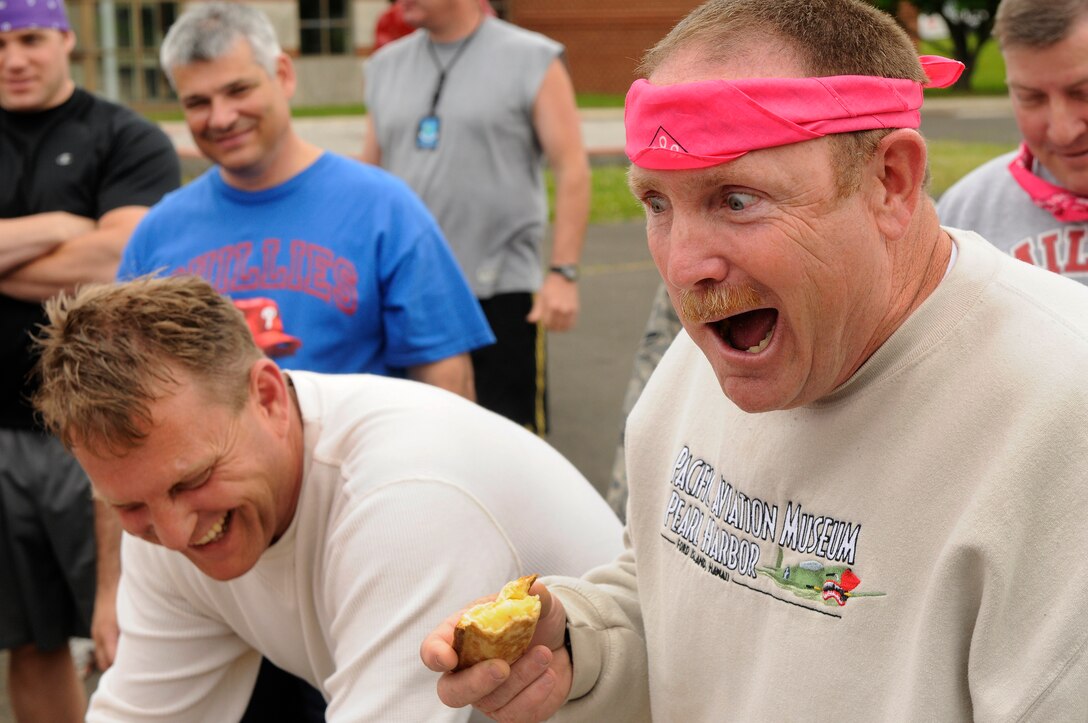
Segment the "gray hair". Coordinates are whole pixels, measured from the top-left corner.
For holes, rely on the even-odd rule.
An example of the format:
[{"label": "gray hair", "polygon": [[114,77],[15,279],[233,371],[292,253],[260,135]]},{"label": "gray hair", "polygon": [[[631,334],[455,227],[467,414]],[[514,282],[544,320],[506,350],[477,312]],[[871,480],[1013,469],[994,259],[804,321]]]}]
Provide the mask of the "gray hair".
[{"label": "gray hair", "polygon": [[996,11],[994,33],[1002,49],[1018,46],[1040,49],[1054,45],[1068,37],[1076,23],[1088,16],[1088,0],[1002,0]]},{"label": "gray hair", "polygon": [[183,13],[170,28],[162,43],[160,53],[160,65],[170,83],[174,85],[173,68],[199,61],[211,61],[228,53],[239,38],[246,40],[251,47],[255,61],[272,76],[276,70],[276,61],[282,50],[270,20],[263,12],[239,2],[212,2],[195,6]]}]

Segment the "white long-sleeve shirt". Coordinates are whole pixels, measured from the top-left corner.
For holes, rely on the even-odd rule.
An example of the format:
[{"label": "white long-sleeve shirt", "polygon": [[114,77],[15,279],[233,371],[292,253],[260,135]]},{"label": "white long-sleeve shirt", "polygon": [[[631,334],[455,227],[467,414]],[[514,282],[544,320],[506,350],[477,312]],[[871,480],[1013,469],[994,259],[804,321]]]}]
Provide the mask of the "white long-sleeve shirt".
[{"label": "white long-sleeve shirt", "polygon": [[125,534],[123,545],[123,575],[118,604],[122,634],[115,664],[103,677],[91,703],[88,721],[237,721],[246,707],[261,655],[321,690],[329,702],[329,721],[465,721],[471,711],[446,708],[435,695],[436,675],[426,670],[417,657],[421,641],[443,618],[469,601],[496,591],[508,580],[526,573],[578,574],[613,559],[622,549],[620,524],[605,502],[579,473],[546,443],[506,420],[452,394],[422,384],[371,376],[334,376],[291,371],[302,413],[305,439],[304,477],[296,514],[288,530],[244,576],[223,583],[206,577],[181,555]]}]

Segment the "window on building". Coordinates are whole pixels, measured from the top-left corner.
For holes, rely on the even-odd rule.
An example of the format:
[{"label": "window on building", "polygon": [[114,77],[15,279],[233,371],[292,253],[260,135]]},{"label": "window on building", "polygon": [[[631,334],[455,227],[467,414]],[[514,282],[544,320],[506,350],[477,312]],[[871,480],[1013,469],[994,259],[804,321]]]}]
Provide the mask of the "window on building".
[{"label": "window on building", "polygon": [[[73,74],[82,86],[128,104],[144,107],[173,101],[174,95],[158,69],[158,49],[167,30],[178,16],[179,4],[176,0],[117,0],[103,7],[95,0],[67,0],[68,15],[76,32],[77,47],[73,57]],[[103,23],[105,17],[110,17],[113,22]]]},{"label": "window on building", "polygon": [[300,52],[304,55],[333,54],[344,54],[352,51],[351,43],[350,22],[348,15],[348,0],[300,0],[298,4],[300,20]]}]

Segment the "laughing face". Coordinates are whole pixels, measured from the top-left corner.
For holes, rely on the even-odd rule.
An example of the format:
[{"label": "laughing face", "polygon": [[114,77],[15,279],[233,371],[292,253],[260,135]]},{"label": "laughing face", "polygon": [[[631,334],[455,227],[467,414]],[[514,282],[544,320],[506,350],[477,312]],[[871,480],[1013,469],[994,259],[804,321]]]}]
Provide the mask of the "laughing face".
[{"label": "laughing face", "polygon": [[125,532],[181,553],[206,575],[217,580],[231,580],[250,570],[273,541],[286,530],[294,514],[298,488],[298,467],[291,459],[283,398],[275,392],[274,366],[262,360],[264,380],[255,378],[252,395],[240,411],[210,398],[210,394],[184,374],[175,392],[151,404],[152,421],[144,443],[120,456],[76,444],[73,451],[94,485],[95,493],[117,511]]},{"label": "laughing face", "polygon": [[1028,148],[1039,162],[1050,171],[1061,186],[1077,194],[1088,195],[1088,55],[1084,52],[1088,44],[1088,17],[1075,24],[1065,39],[1047,48],[1015,46],[1007,48],[1002,52],[1006,63],[1007,81],[1017,122]]},{"label": "laughing face", "polygon": [[[707,169],[658,171],[633,167],[630,176],[632,190],[645,206],[649,247],[687,332],[708,358],[724,393],[744,411],[757,412],[801,406],[825,396],[848,378],[874,350],[887,300],[878,289],[888,289],[889,259],[862,192],[839,199],[829,140],[817,140],[747,153],[733,161]],[[756,49],[738,55],[736,66],[707,66],[691,54],[679,53],[652,74],[649,82],[658,84],[750,76],[753,67],[770,76],[799,76],[799,66],[778,56]]]}]

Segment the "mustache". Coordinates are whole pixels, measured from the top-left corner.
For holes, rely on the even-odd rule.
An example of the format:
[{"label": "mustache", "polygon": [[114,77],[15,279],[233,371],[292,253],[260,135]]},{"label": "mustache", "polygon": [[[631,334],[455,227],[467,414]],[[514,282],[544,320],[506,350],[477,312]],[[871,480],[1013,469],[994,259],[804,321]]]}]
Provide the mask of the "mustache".
[{"label": "mustache", "polygon": [[715,286],[697,290],[687,289],[679,290],[678,300],[680,307],[679,311],[682,318],[693,323],[704,323],[716,321],[742,311],[746,311],[764,305],[762,297],[750,284],[725,286]]}]

